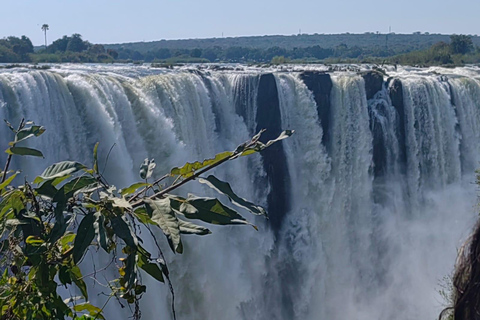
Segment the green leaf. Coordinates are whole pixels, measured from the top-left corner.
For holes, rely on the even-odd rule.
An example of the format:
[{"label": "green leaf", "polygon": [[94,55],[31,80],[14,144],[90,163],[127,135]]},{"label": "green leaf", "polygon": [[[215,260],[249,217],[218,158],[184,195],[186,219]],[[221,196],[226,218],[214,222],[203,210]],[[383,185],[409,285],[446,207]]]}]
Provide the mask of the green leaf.
[{"label": "green leaf", "polygon": [[[64,212],[67,202],[64,191],[63,186],[54,196],[52,200],[56,205],[54,209],[55,217],[55,223],[53,228],[50,233],[48,242],[54,243],[64,235],[66,230],[68,226],[65,220]],[[45,182],[48,183],[50,182]]]},{"label": "green leaf", "polygon": [[145,285],[141,285],[137,284],[134,289],[135,295],[141,295],[141,294],[146,292],[146,287]]},{"label": "green leaf", "polygon": [[113,207],[124,208],[128,209],[132,209],[132,207],[130,203],[123,197],[122,198],[116,197],[110,197],[112,198],[108,198],[113,201],[112,202]]},{"label": "green leaf", "polygon": [[64,162],[59,162],[52,165],[46,168],[43,173],[34,180],[34,183],[39,183],[45,180],[49,180],[58,178],[66,176],[74,173],[78,171],[86,168],[86,166],[80,163],[72,161],[62,161]]},{"label": "green leaf", "polygon": [[147,214],[146,209],[146,208],[142,206],[143,207],[139,207],[134,210],[134,214],[137,219],[144,224],[149,224],[156,225],[156,223],[152,221],[149,215]]},{"label": "green leaf", "polygon": [[[247,156],[258,152],[263,150],[264,148],[264,147],[263,143],[259,142],[258,142],[256,146],[256,147],[249,148],[242,152],[238,155],[236,156]],[[259,148],[260,143],[263,146]]]},{"label": "green leaf", "polygon": [[98,174],[99,173],[98,162],[98,150],[99,142],[97,142],[94,147],[93,153],[94,161],[94,167],[93,165],[94,172]]},{"label": "green leaf", "polygon": [[140,177],[145,180],[151,177],[153,173],[153,170],[156,166],[154,159],[148,160],[150,159],[146,158],[140,168]]},{"label": "green leaf", "polygon": [[56,219],[54,226],[51,232],[50,231],[48,242],[50,243],[54,243],[62,237],[67,229],[68,226],[62,214],[62,218]]},{"label": "green leaf", "polygon": [[69,269],[71,277],[71,279],[76,285],[80,290],[86,301],[87,299],[88,301],[88,297],[87,288],[85,282],[83,281],[83,277],[79,267],[75,265]]},{"label": "green leaf", "polygon": [[202,162],[197,161],[192,163],[187,163],[181,168],[176,167],[172,169],[170,173],[172,176],[179,175],[185,178],[192,176],[198,170],[210,165],[213,165],[233,155],[234,153],[230,151],[226,151],[218,154],[212,159],[207,159]]},{"label": "green leaf", "polygon": [[53,182],[56,180],[49,180],[44,183],[39,187],[35,189],[38,195],[44,196],[49,198],[53,199],[56,194],[57,194],[58,190],[53,184]]},{"label": "green leaf", "polygon": [[46,242],[42,239],[36,236],[28,236],[26,240],[25,241],[26,243],[31,245],[36,246],[42,245],[42,244]]},{"label": "green leaf", "polygon": [[158,265],[155,263],[150,262],[151,256],[144,248],[139,246],[139,248],[137,257],[137,265],[151,276],[158,281],[163,282],[164,282],[164,280],[162,272]]},{"label": "green leaf", "polygon": [[[69,306],[68,307],[62,299],[60,295],[56,294],[54,294],[51,301],[52,301],[55,306],[57,312],[57,316],[59,315],[63,315],[69,317],[69,318],[73,317],[73,313]],[[44,304],[44,308],[46,309],[45,306]]]},{"label": "green leaf", "polygon": [[92,305],[92,304],[86,302],[84,303],[78,304],[73,306],[74,311],[79,312],[88,311],[89,313],[89,315],[93,316],[97,319],[105,319],[103,315],[100,313],[102,313],[102,309]]},{"label": "green leaf", "polygon": [[[170,196],[174,209],[189,219],[198,219],[208,223],[222,225],[229,225],[242,224],[251,225],[248,221],[234,210],[222,204],[218,199],[214,198],[190,197],[186,199],[174,196]],[[256,230],[257,226],[252,225]]]},{"label": "green leaf", "polygon": [[75,238],[73,252],[73,260],[76,265],[79,262],[83,256],[86,250],[91,244],[95,236],[95,232],[93,224],[94,222],[94,214],[87,214],[83,219],[80,224],[77,231],[77,235]]},{"label": "green leaf", "polygon": [[[59,190],[54,187],[70,177],[70,175],[66,176],[57,178],[50,180],[48,180],[43,183],[37,188],[35,190],[39,195],[54,199],[53,198],[57,193]],[[37,182],[35,183],[41,183],[41,181]]]},{"label": "green leaf", "polygon": [[102,185],[100,183],[96,182],[96,183],[91,184],[81,188],[75,191],[73,195],[83,194],[84,198],[87,197],[97,190],[102,189]]},{"label": "green leaf", "polygon": [[102,213],[100,212],[96,212],[94,213],[95,219],[94,224],[93,224],[96,236],[97,236],[97,240],[101,247],[107,252],[108,252],[107,237],[105,228],[104,223],[105,219]]},{"label": "green leaf", "polygon": [[124,267],[119,269],[124,269],[123,270],[123,272],[119,270],[120,274],[122,277],[120,283],[128,290],[132,288],[135,283],[136,277],[136,254],[135,252],[130,254],[124,259],[120,259],[124,262]]},{"label": "green leaf", "polygon": [[30,224],[30,223],[24,220],[21,220],[13,218],[14,219],[9,219],[5,222],[6,226],[12,226],[25,225]]},{"label": "green leaf", "polygon": [[265,209],[260,206],[256,205],[249,201],[236,195],[233,191],[229,183],[222,181],[218,179],[212,175],[211,175],[206,178],[202,178],[198,179],[199,182],[207,185],[218,192],[227,196],[232,203],[240,207],[244,208],[248,210],[253,214],[258,215],[266,215]]},{"label": "green leaf", "polygon": [[113,196],[111,195],[113,194],[109,193],[101,191],[100,194],[100,198],[105,201],[112,204],[113,207],[127,209],[132,209],[132,205],[123,197],[121,198]]},{"label": "green leaf", "polygon": [[203,235],[211,234],[210,230],[202,226],[197,225],[190,222],[185,221],[178,218],[180,233],[184,234],[188,234]]},{"label": "green leaf", "polygon": [[15,173],[9,177],[2,183],[0,183],[0,191],[1,191],[12,182],[15,177],[20,173],[18,172]]},{"label": "green leaf", "polygon": [[84,315],[86,314],[82,315],[81,317],[75,317],[74,320],[95,320],[95,318],[89,315]]},{"label": "green leaf", "polygon": [[62,301],[66,304],[69,304],[73,302],[78,301],[84,298],[81,296],[72,296],[70,297],[65,299]]},{"label": "green leaf", "polygon": [[97,183],[97,181],[95,178],[88,176],[82,176],[77,178],[73,179],[67,183],[62,187],[64,190],[66,198],[68,199],[74,196],[75,192],[76,192],[86,187]]},{"label": "green leaf", "polygon": [[57,186],[58,185],[65,180],[71,177],[71,175],[67,175],[65,176],[59,177],[52,180],[48,180],[46,181],[51,181],[51,183],[53,186]]},{"label": "green leaf", "polygon": [[58,277],[60,281],[63,285],[71,284],[72,283],[71,274],[68,266],[62,265],[59,267]]},{"label": "green leaf", "polygon": [[39,136],[45,132],[45,128],[42,126],[30,126],[32,127],[27,127],[22,129],[17,132],[16,137],[16,141],[8,143],[11,145],[13,145],[20,142],[25,140],[33,136]]},{"label": "green leaf", "polygon": [[74,242],[74,240],[76,236],[76,234],[72,233],[67,233],[59,239],[59,244],[64,248],[70,243]]},{"label": "green leaf", "polygon": [[126,188],[120,190],[121,195],[124,196],[126,196],[135,193],[136,190],[143,187],[151,186],[151,184],[141,182],[137,182]]},{"label": "green leaf", "polygon": [[[21,210],[25,208],[24,203],[25,196],[22,190],[16,189],[3,196],[4,198],[2,202],[1,202],[3,206],[4,203],[8,205],[5,207],[9,207],[13,209],[16,214],[20,212]],[[3,208],[2,210],[2,215],[5,213]]]},{"label": "green leaf", "polygon": [[11,147],[4,151],[8,154],[12,155],[31,156],[42,157],[43,159],[43,155],[41,151],[35,149],[24,147]]},{"label": "green leaf", "polygon": [[117,216],[113,218],[112,217],[111,222],[114,231],[116,235],[124,241],[128,246],[132,248],[136,248],[138,244],[138,241],[136,236],[128,224],[123,218],[124,217]]},{"label": "green leaf", "polygon": [[145,199],[144,202],[148,213],[153,221],[160,227],[167,238],[170,246],[173,252],[182,253],[183,251],[183,246],[181,241],[179,223],[171,206],[169,198],[164,198],[153,200],[149,199]]}]

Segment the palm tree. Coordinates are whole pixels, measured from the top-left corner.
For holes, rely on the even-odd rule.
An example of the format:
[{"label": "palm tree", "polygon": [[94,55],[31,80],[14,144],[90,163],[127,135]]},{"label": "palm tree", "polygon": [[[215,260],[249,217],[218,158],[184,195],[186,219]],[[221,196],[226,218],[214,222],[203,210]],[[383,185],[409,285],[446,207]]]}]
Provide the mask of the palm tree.
[{"label": "palm tree", "polygon": [[44,32],[45,36],[45,49],[47,49],[47,30],[49,30],[49,25],[47,24],[43,24],[41,28]]}]

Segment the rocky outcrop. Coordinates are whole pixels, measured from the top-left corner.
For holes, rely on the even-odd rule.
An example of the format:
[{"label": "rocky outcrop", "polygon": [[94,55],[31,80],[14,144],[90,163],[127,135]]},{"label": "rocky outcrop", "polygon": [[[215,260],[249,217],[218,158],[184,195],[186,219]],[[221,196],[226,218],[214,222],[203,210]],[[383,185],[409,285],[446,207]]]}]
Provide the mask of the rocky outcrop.
[{"label": "rocky outcrop", "polygon": [[368,71],[360,73],[360,74],[363,78],[364,79],[366,92],[367,100],[372,99],[376,93],[382,89],[383,83],[383,75],[382,73],[378,71],[372,70],[373,71]]}]

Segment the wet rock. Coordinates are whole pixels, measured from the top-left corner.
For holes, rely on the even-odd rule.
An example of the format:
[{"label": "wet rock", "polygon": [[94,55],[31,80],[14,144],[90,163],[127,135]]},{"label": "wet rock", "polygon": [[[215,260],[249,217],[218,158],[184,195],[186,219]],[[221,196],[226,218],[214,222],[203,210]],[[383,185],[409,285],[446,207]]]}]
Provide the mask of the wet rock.
[{"label": "wet rock", "polygon": [[400,158],[401,164],[406,165],[406,147],[405,116],[404,105],[403,92],[403,88],[401,80],[397,79],[392,79],[389,88],[389,93],[392,104],[397,111],[398,115],[398,138],[400,149]]},{"label": "wet rock", "polygon": [[330,75],[324,72],[312,71],[305,71],[300,74],[300,77],[308,88],[313,94],[317,107],[317,112],[323,130],[322,143],[327,149],[328,152],[330,149],[330,134],[331,112],[331,106],[330,97],[333,84]]},{"label": "wet rock", "polygon": [[[270,224],[277,233],[281,226],[283,220],[290,207],[290,201],[289,196],[290,184],[289,173],[284,149],[282,143],[276,143],[261,153],[263,160],[264,169],[267,174],[268,183],[271,189],[267,197],[268,209]],[[274,75],[270,73],[260,75],[258,88],[256,122],[257,122],[256,131],[263,129],[268,129],[262,134],[261,141],[266,142],[277,137],[283,131],[279,103],[278,92]]]},{"label": "wet rock", "polygon": [[368,71],[360,73],[360,74],[363,78],[365,82],[365,86],[367,98],[367,100],[372,99],[376,93],[382,89],[383,83],[383,76],[384,76],[381,72],[373,70],[369,71]]}]

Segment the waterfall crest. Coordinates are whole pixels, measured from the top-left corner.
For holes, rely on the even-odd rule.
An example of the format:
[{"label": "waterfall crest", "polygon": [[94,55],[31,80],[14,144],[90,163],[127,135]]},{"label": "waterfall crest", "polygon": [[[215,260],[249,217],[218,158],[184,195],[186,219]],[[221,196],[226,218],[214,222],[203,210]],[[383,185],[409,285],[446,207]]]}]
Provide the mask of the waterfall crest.
[{"label": "waterfall crest", "polygon": [[[442,279],[450,274],[461,239],[467,235],[475,219],[475,170],[480,159],[480,70],[473,68],[422,70],[404,68],[385,77],[378,88],[364,75],[348,72],[325,73],[320,71],[282,72],[247,69],[241,71],[155,70],[98,66],[71,66],[50,70],[0,69],[0,116],[16,124],[24,117],[46,127],[48,131],[34,143],[47,157],[42,160],[15,157],[11,169],[19,169],[30,181],[52,162],[73,159],[90,164],[93,145],[100,140],[101,165],[109,182],[120,187],[136,181],[138,168],[144,158],[156,158],[158,176],[187,161],[202,159],[224,150],[231,150],[264,127],[272,137],[284,129],[294,129],[297,133],[265,154],[238,160],[216,169],[215,175],[230,182],[237,193],[267,207],[271,217],[269,221],[250,216],[260,228],[260,233],[245,227],[212,228],[213,234],[199,239],[187,238],[184,256],[169,256],[180,319],[421,319],[434,318],[443,307],[439,292]],[[151,281],[142,303],[142,313],[146,319],[170,315],[168,288]],[[9,140],[9,128],[0,125],[0,146],[6,147]],[[210,192],[201,186],[193,186],[181,192]],[[107,314],[117,314],[119,306],[111,302]],[[115,144],[107,164],[104,156]],[[4,163],[6,155],[0,153],[0,163]]]}]

